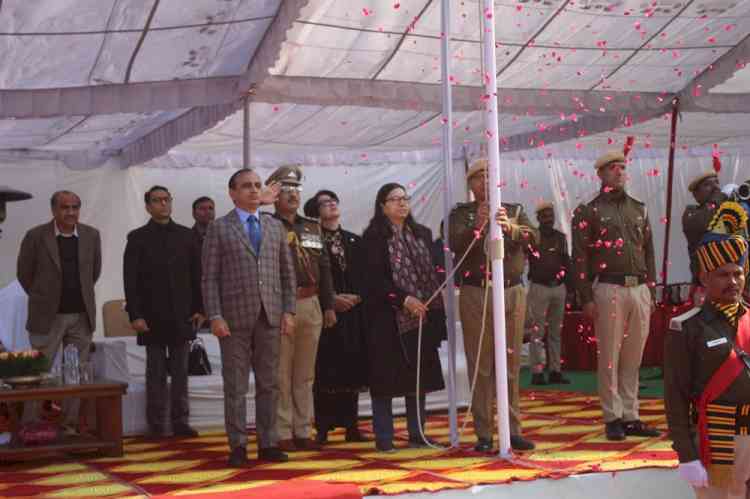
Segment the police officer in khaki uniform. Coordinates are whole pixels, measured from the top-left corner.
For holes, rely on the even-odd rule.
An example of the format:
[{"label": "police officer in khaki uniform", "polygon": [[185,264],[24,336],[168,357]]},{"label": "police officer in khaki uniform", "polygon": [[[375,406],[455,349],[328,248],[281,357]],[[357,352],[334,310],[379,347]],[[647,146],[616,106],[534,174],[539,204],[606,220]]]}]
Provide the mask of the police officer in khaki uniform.
[{"label": "police officer in khaki uniform", "polygon": [[336,322],[334,307],[334,295],[329,256],[323,243],[321,227],[317,221],[296,214],[300,205],[302,172],[298,166],[281,166],[267,179],[266,184],[281,182],[281,188],[275,207],[275,216],[282,221],[288,232],[288,240],[295,264],[297,283],[296,326],[294,333],[281,336],[279,371],[279,383],[280,391],[277,421],[280,449],[287,452],[298,450],[320,449],[320,444],[311,439],[311,433],[314,410],[312,389],[314,381],[318,341],[323,327],[332,327]]},{"label": "police officer in khaki uniform", "polygon": [[572,223],[573,245],[573,282],[583,307],[584,316],[593,321],[598,345],[598,362],[597,373],[598,389],[604,417],[606,436],[609,440],[624,440],[627,436],[659,436],[658,432],[640,421],[638,411],[638,377],[644,348],[648,334],[653,301],[653,286],[655,279],[655,264],[652,234],[645,204],[626,193],[626,158],[622,152],[609,152],[596,160],[595,167],[601,182],[600,192],[590,201],[582,204],[575,210]]},{"label": "police officer in khaki uniform", "polygon": [[[467,182],[475,198],[475,202],[459,204],[452,210],[449,219],[450,246],[457,259],[462,257],[474,239],[479,238],[472,248],[459,271],[463,281],[460,290],[459,310],[461,319],[469,377],[473,380],[475,369],[479,369],[472,404],[474,427],[478,442],[474,449],[480,452],[491,452],[493,445],[495,387],[493,326],[490,289],[486,296],[484,288],[491,285],[490,269],[486,249],[488,240],[490,213],[487,192],[487,159],[479,159],[473,163],[467,174]],[[505,247],[504,267],[506,331],[508,354],[508,379],[511,444],[515,450],[531,450],[535,445],[522,437],[519,402],[520,351],[522,346],[524,319],[526,308],[522,276],[525,265],[525,245],[536,241],[538,236],[520,204],[504,203],[495,215],[495,220],[503,227]],[[484,335],[480,341],[485,296],[489,298]]]},{"label": "police officer in khaki uniform", "polygon": [[698,264],[695,256],[695,252],[719,204],[727,198],[721,191],[717,173],[712,170],[703,173],[692,180],[688,187],[698,205],[688,205],[683,213],[682,220],[683,231],[688,243],[688,250],[690,257],[690,267],[693,278],[693,284],[699,284],[698,275]]},{"label": "police officer in khaki uniform", "polygon": [[[570,260],[566,235],[554,228],[555,216],[553,203],[543,202],[536,207],[536,214],[539,225],[539,243],[528,246],[529,260],[529,289],[527,297],[526,330],[530,337],[529,355],[532,374],[532,384],[538,385],[571,383],[561,374],[561,331],[563,322],[566,298],[566,284],[569,280]],[[547,331],[547,365],[549,372],[549,380],[545,379],[544,370],[545,366],[543,360],[545,331]]]}]

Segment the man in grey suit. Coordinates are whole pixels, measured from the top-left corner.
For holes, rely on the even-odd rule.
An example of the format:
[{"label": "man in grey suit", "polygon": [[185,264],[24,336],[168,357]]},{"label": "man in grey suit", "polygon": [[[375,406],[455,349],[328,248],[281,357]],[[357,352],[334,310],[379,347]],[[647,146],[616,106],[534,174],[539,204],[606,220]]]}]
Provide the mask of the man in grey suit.
[{"label": "man in grey suit", "polygon": [[[29,297],[29,313],[26,327],[32,347],[42,352],[51,362],[61,345],[73,344],[78,348],[80,362],[88,361],[91,340],[96,324],[96,308],[94,286],[101,273],[101,241],[99,231],[93,227],[78,223],[82,201],[75,193],[68,191],[58,191],[51,196],[52,221],[30,229],[22,240],[17,263],[17,278]],[[71,409],[68,418],[75,412]]]},{"label": "man in grey suit", "polygon": [[247,465],[246,400],[250,367],[254,368],[256,388],[256,420],[259,460],[281,462],[289,459],[279,448],[275,425],[278,397],[278,371],[280,335],[293,334],[296,292],[295,271],[283,225],[269,214],[260,213],[262,183],[257,173],[247,168],[234,173],[228,182],[229,194],[235,205],[234,209],[208,226],[203,248],[202,267],[202,289],[205,307],[212,333],[219,338],[225,401],[225,424],[231,450],[229,466],[240,467]]}]

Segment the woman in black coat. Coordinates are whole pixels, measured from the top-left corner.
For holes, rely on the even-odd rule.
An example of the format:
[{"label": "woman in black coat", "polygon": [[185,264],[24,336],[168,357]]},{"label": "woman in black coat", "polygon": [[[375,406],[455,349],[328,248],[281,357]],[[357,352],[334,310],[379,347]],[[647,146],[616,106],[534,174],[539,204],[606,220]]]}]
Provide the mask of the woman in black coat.
[{"label": "woman in black coat", "polygon": [[[410,446],[425,446],[420,427],[425,428],[425,393],[442,390],[444,385],[438,350],[445,324],[442,299],[439,295],[430,302],[426,303],[435,293],[439,284],[430,253],[432,239],[430,229],[416,223],[410,213],[409,197],[401,184],[389,183],[380,188],[376,197],[374,215],[363,236],[367,264],[363,289],[365,310],[367,321],[366,335],[369,365],[370,392],[373,404],[373,422],[377,450],[393,451],[392,398],[404,396],[406,400],[408,433]],[[419,393],[417,393],[418,331],[420,316],[423,320],[420,367]]]},{"label": "woman in black coat", "polygon": [[365,441],[357,427],[359,393],[367,388],[367,361],[364,345],[364,322],[361,289],[363,263],[360,237],[340,227],[339,197],[330,190],[320,190],[304,206],[304,215],[321,220],[323,240],[330,256],[335,296],[334,306],[338,320],[334,326],[322,330],[317,351],[315,380],[313,388],[317,442],[326,444],[328,432],[336,427],[346,427],[346,441]]}]

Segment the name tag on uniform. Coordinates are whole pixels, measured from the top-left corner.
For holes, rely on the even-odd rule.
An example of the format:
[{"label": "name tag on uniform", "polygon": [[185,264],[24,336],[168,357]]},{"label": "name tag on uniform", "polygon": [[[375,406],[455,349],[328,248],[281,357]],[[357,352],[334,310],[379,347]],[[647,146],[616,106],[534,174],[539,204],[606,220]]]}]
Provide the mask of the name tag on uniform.
[{"label": "name tag on uniform", "polygon": [[707,345],[708,348],[712,348],[720,345],[725,344],[728,342],[727,338],[718,338],[718,339],[707,341],[706,345]]},{"label": "name tag on uniform", "polygon": [[305,248],[319,249],[323,249],[323,245],[322,241],[318,236],[309,234],[302,234],[301,239],[301,246]]}]

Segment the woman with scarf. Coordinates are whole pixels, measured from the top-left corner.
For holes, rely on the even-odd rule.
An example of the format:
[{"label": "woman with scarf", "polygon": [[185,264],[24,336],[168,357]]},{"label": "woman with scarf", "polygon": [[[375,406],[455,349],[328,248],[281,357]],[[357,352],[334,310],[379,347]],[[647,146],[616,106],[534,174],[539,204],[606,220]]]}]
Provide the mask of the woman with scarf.
[{"label": "woman with scarf", "polygon": [[[373,423],[377,450],[392,453],[394,432],[392,410],[392,398],[405,396],[409,447],[421,447],[427,444],[423,436],[425,420],[425,397],[427,393],[442,390],[444,385],[438,350],[445,328],[445,317],[441,295],[435,293],[440,285],[431,257],[432,234],[428,228],[416,223],[410,212],[410,197],[401,184],[390,183],[381,187],[376,195],[374,215],[363,235],[363,243],[366,255],[366,278],[363,286],[365,313],[367,320],[366,336],[369,364],[369,379],[373,410]],[[421,354],[418,349],[420,317],[422,321]],[[417,392],[417,368],[419,362],[419,389]]]},{"label": "woman with scarf", "polygon": [[338,320],[334,326],[322,330],[317,352],[315,381],[313,391],[318,444],[325,444],[328,440],[328,432],[336,427],[346,427],[345,438],[347,442],[367,441],[357,427],[359,392],[367,389],[367,365],[364,347],[364,323],[362,311],[361,284],[363,273],[361,237],[341,228],[340,219],[339,198],[333,191],[321,190],[305,203],[304,212],[306,216],[319,219],[321,224],[323,240],[331,260],[331,270],[335,294],[334,305]]}]

